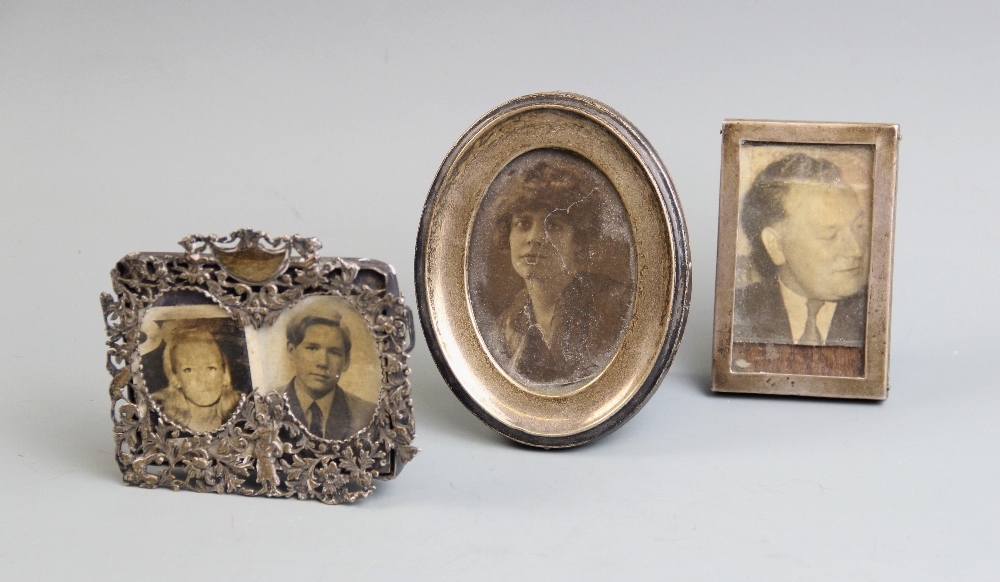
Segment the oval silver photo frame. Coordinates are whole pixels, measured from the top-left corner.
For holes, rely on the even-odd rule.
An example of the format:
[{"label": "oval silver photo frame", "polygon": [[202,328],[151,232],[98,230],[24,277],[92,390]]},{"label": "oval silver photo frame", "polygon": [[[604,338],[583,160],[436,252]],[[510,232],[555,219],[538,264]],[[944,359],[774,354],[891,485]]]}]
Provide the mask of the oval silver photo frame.
[{"label": "oval silver photo frame", "polygon": [[517,98],[494,109],[473,125],[452,148],[439,170],[425,202],[416,248],[416,290],[421,326],[436,364],[454,394],[488,426],[514,441],[546,449],[578,446],[611,433],[631,418],[649,400],[672,362],[685,327],[690,301],[691,269],[687,231],[680,203],[666,168],[644,136],[620,114],[596,100],[570,93],[540,93]]}]

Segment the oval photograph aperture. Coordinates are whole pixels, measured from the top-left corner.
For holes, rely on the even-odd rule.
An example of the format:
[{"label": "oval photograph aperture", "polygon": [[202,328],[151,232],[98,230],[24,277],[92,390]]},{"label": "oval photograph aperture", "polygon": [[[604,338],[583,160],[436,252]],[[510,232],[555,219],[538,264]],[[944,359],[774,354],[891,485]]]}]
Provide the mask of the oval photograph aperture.
[{"label": "oval photograph aperture", "polygon": [[291,412],[314,436],[331,440],[346,439],[372,423],[379,401],[382,375],[378,347],[362,313],[343,298],[323,295],[305,298],[286,311],[271,325],[260,329],[258,343],[262,361],[261,383],[267,391],[283,393],[288,401]]},{"label": "oval photograph aperture", "polygon": [[141,342],[137,349],[140,359],[143,383],[162,416],[193,432],[210,432],[222,428],[234,414],[242,396],[252,391],[248,351],[243,331],[236,320],[204,294],[190,290],[168,291],[144,312],[141,323]]},{"label": "oval photograph aperture", "polygon": [[477,212],[470,234],[467,269],[469,297],[474,322],[487,351],[505,373],[531,391],[558,396],[573,391],[598,375],[610,363],[624,336],[635,300],[636,262],[632,228],[619,194],[607,176],[586,158],[566,150],[546,148],[526,152],[508,163],[492,181]]}]

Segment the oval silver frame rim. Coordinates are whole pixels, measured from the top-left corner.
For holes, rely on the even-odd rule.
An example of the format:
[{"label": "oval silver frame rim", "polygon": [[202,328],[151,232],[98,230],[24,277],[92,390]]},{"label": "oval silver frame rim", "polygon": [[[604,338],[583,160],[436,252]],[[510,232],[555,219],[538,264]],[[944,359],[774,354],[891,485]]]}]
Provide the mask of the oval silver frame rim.
[{"label": "oval silver frame rim", "polygon": [[[653,394],[672,363],[683,334],[689,310],[691,286],[691,264],[687,230],[681,205],[669,173],[650,143],[626,118],[599,101],[577,94],[562,92],[529,94],[501,104],[474,123],[453,146],[439,168],[425,202],[417,239],[415,262],[417,303],[422,329],[433,359],[450,389],[469,410],[492,429],[517,442],[543,448],[564,448],[580,445],[610,434],[634,416]],[[646,204],[658,203],[658,208],[639,217],[628,214],[636,243],[663,254],[662,261],[668,261],[661,280],[641,279],[642,260],[637,262],[636,301],[626,334],[612,360],[584,391],[576,390],[565,398],[587,393],[591,384],[599,384],[621,355],[628,350],[646,348],[638,361],[643,362],[641,379],[628,381],[628,385],[605,387],[604,391],[622,401],[595,409],[605,410],[595,420],[594,413],[573,429],[573,420],[560,419],[561,429],[547,431],[545,414],[533,409],[512,411],[534,421],[537,426],[529,427],[499,416],[496,402],[491,402],[483,395],[529,393],[530,389],[517,384],[499,370],[479,340],[474,324],[455,338],[453,318],[473,320],[471,313],[446,313],[435,305],[447,291],[454,296],[457,290],[437,281],[446,267],[433,262],[443,260],[434,245],[438,242],[443,201],[442,187],[451,186],[457,166],[469,162],[469,147],[508,120],[532,110],[566,112],[589,121],[609,135],[640,169],[652,195]],[[640,292],[649,295],[658,281],[665,292],[644,302],[656,301],[661,305],[656,342],[634,330],[638,318],[649,317],[649,313],[640,313]],[[663,225],[665,252],[650,247],[650,235],[637,232],[636,220]],[[449,285],[458,286],[467,298],[465,268],[471,219],[463,232],[461,278],[454,277]],[[473,365],[455,353],[461,343],[474,353],[483,353]],[[476,213],[484,192],[478,192],[472,216]],[[562,397],[547,396],[537,400],[561,402]],[[483,360],[491,363],[495,374],[484,368]],[[484,376],[491,376],[495,385],[487,385]],[[532,149],[555,146],[540,143]],[[618,183],[612,180],[626,203]],[[607,385],[617,376],[610,374]],[[540,405],[528,402],[529,409]],[[532,400],[526,396],[515,399]]]}]

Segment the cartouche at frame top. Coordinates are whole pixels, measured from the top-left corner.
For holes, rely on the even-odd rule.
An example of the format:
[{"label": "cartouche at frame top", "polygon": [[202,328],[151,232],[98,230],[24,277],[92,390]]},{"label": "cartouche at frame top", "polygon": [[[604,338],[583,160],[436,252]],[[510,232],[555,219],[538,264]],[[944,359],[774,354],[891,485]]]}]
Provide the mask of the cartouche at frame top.
[{"label": "cartouche at frame top", "polygon": [[528,95],[499,106],[474,124],[447,155],[431,188],[422,217],[416,251],[417,297],[423,330],[436,363],[457,397],[486,424],[515,441],[546,448],[575,446],[610,433],[634,415],[651,396],[674,357],[688,314],[691,270],[686,228],[677,195],[664,165],[642,134],[617,112],[592,99],[566,92]]}]

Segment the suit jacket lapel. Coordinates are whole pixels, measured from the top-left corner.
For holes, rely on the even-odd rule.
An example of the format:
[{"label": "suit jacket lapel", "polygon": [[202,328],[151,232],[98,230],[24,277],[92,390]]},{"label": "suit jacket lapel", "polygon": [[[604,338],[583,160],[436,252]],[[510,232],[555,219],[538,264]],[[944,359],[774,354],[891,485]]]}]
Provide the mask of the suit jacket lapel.
[{"label": "suit jacket lapel", "polygon": [[839,302],[835,311],[827,339],[827,345],[844,345],[858,347],[863,347],[865,338],[867,295],[867,288],[863,288],[860,292]]},{"label": "suit jacket lapel", "polygon": [[761,281],[761,293],[756,297],[757,305],[750,307],[757,310],[753,317],[755,317],[759,332],[761,338],[770,338],[764,341],[779,343],[784,341],[789,343],[793,342],[788,314],[783,301],[777,278]]},{"label": "suit jacket lapel", "polygon": [[288,385],[285,390],[286,395],[292,415],[305,425],[306,419],[305,414],[296,392],[294,389],[294,376],[292,380]]},{"label": "suit jacket lapel", "polygon": [[326,438],[337,440],[342,438],[350,433],[351,416],[345,392],[338,386],[335,387],[335,395],[329,411],[325,428]]},{"label": "suit jacket lapel", "polygon": [[[335,440],[339,440],[352,433],[352,413],[347,395],[338,384],[334,389],[334,397],[327,415],[324,431],[324,435],[316,435],[324,438]],[[294,388],[294,378],[284,390],[287,397],[291,414],[304,425],[307,421],[305,412]]]}]

